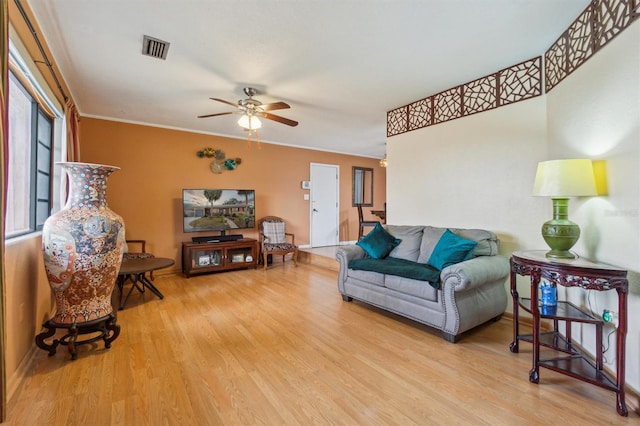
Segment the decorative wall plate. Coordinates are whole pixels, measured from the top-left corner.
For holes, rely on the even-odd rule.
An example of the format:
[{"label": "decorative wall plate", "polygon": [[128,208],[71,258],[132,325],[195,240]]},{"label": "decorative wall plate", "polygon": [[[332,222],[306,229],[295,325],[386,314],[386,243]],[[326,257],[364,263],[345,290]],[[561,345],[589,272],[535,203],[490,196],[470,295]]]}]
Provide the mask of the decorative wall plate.
[{"label": "decorative wall plate", "polygon": [[223,172],[225,168],[224,166],[224,162],[215,160],[216,161],[212,161],[210,165],[211,171],[214,173],[219,174]]}]

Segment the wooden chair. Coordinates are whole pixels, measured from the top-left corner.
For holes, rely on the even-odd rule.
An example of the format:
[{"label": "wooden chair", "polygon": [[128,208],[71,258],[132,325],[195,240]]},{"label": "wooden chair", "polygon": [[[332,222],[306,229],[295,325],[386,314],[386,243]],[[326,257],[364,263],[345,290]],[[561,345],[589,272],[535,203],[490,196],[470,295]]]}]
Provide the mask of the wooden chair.
[{"label": "wooden chair", "polygon": [[[126,240],[127,246],[127,252],[124,253],[123,258],[131,259],[144,258],[151,258],[156,257],[152,254],[146,252],[146,240]],[[153,271],[151,271],[149,276],[152,281],[153,279]]]},{"label": "wooden chair", "polygon": [[286,255],[291,254],[295,266],[297,266],[298,247],[295,244],[295,237],[293,233],[286,232],[286,224],[284,219],[274,216],[268,216],[260,219],[258,222],[260,249],[259,261],[261,258],[265,271],[268,265],[267,258],[270,255],[282,255],[284,265]]},{"label": "wooden chair", "polygon": [[356,206],[358,210],[359,227],[358,240],[358,241],[363,238],[364,232],[364,228],[367,227],[374,227],[381,222],[377,221],[370,221],[372,220],[365,221],[363,218],[362,204],[357,204]]}]

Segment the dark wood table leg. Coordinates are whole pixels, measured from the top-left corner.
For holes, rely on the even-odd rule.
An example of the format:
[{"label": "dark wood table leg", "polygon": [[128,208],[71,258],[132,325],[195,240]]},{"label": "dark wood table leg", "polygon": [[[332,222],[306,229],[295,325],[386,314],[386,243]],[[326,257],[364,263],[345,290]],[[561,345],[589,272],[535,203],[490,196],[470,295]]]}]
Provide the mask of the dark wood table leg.
[{"label": "dark wood table leg", "polygon": [[531,311],[533,322],[533,345],[532,368],[529,377],[530,382],[535,383],[539,383],[539,369],[540,347],[540,317],[538,303],[538,287],[540,282],[541,272],[539,269],[532,269],[530,277],[531,279]]},{"label": "dark wood table leg", "polygon": [[120,325],[116,324],[117,318],[115,312],[112,312],[109,316],[105,323],[105,327],[106,331],[103,337],[105,348],[110,348],[113,341],[119,336],[120,332]]},{"label": "dark wood table leg", "polygon": [[70,355],[72,360],[76,360],[78,356],[77,352],[77,348],[76,344],[78,335],[78,328],[76,324],[77,323],[73,323],[69,329],[67,344]]},{"label": "dark wood table leg", "polygon": [[50,344],[46,344],[45,339],[53,336],[56,332],[56,327],[51,325],[51,321],[45,321],[42,325],[45,329],[44,331],[35,336],[35,341],[36,345],[41,349],[48,351],[48,356],[52,356],[56,353],[56,349],[60,342],[56,339]]},{"label": "dark wood table leg", "polygon": [[510,280],[510,292],[512,296],[513,310],[513,340],[509,347],[512,353],[519,353],[519,338],[518,340],[519,332],[519,295],[517,291],[516,280],[517,279],[515,270],[513,268],[513,260],[510,260],[511,265]]},{"label": "dark wood table leg", "polygon": [[617,288],[618,298],[618,312],[619,322],[617,332],[617,342],[616,346],[617,368],[616,374],[617,382],[617,389],[616,393],[617,399],[617,412],[622,416],[628,416],[628,412],[625,401],[625,361],[627,322],[627,294],[626,289]]}]

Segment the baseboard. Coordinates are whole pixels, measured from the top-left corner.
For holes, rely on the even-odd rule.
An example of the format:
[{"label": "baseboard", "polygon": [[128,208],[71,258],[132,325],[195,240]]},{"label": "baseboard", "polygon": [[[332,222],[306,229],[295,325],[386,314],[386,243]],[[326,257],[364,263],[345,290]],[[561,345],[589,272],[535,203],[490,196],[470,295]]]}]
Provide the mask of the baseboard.
[{"label": "baseboard", "polygon": [[[338,246],[353,245],[358,241],[341,241],[336,244]],[[301,249],[309,249],[313,248],[310,244],[306,244],[304,245],[299,245],[298,248]]]},{"label": "baseboard", "polygon": [[6,388],[7,393],[6,397],[6,401],[10,401],[13,396],[18,388],[22,385],[28,373],[31,368],[36,354],[39,349],[34,343],[28,352],[11,376],[7,381]]}]

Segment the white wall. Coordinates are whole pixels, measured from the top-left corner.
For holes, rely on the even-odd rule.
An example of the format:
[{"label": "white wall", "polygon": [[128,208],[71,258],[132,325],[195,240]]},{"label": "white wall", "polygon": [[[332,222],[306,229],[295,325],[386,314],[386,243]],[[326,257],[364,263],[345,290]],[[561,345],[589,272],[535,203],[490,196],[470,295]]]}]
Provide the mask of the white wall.
[{"label": "white wall", "polygon": [[531,195],[537,163],[546,158],[546,118],[544,97],[538,97],[530,100],[396,136],[388,139],[387,196],[389,223],[400,224],[427,224],[435,226],[488,228],[499,234],[505,252],[520,247],[530,247],[544,243],[540,234],[541,217],[551,216],[551,202],[545,199],[536,198]]},{"label": "white wall", "polygon": [[[501,253],[508,256],[515,250],[547,248],[540,234],[541,224],[552,217],[551,199],[531,196],[537,162],[549,159],[582,157],[607,160],[609,196],[570,200],[570,218],[581,226],[583,236],[575,248],[579,254],[629,269],[630,274],[629,327],[627,336],[626,373],[627,383],[636,390],[640,389],[640,323],[639,319],[640,305],[640,172],[640,53],[638,49],[640,23],[635,23],[546,95],[493,110],[388,138],[387,196],[388,224],[423,224],[447,227],[485,228],[494,231],[501,238]],[[561,293],[580,305],[596,302],[595,311],[607,308],[617,310],[615,292],[592,294],[588,301],[580,288],[570,294]],[[592,333],[584,331],[581,343],[593,352]],[[528,279],[517,282],[520,294],[528,293]],[[609,360],[616,359],[614,347],[605,354]],[[606,368],[615,369],[615,365],[607,364]]]},{"label": "white wall", "polygon": [[[608,195],[582,200],[573,200],[571,218],[581,225],[582,235],[575,250],[589,258],[623,267],[630,271],[630,293],[628,303],[628,324],[626,359],[626,379],[636,390],[640,388],[640,232],[640,24],[636,22],[546,95],[547,103],[548,138],[550,145],[550,158],[567,158],[578,157],[605,160],[607,171]],[[614,292],[592,292],[586,296],[572,289],[566,297],[578,305],[585,303],[598,313],[605,309],[618,311],[617,300]],[[574,334],[582,337],[582,345],[594,351],[593,327],[575,325]],[[611,348],[605,356],[610,360],[615,359],[615,335],[611,335]],[[613,370],[616,366],[606,365]]]}]

